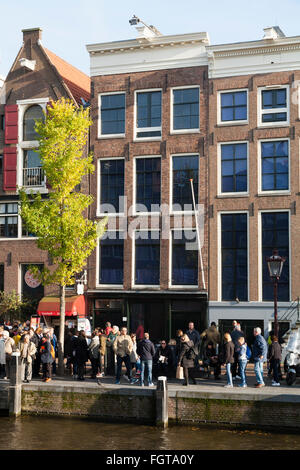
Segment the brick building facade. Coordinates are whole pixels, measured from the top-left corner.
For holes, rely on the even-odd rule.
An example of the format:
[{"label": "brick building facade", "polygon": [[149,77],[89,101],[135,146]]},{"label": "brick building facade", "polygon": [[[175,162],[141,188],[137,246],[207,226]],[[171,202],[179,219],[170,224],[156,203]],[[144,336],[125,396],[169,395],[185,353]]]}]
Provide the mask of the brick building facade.
[{"label": "brick building facade", "polygon": [[[102,240],[98,249],[89,259],[89,283],[88,294],[92,316],[96,325],[103,325],[108,320],[117,325],[127,325],[130,331],[136,331],[138,338],[146,328],[154,340],[174,337],[178,328],[187,328],[188,320],[193,320],[198,330],[204,328],[207,321],[207,301],[206,288],[208,279],[207,262],[207,184],[208,74],[204,46],[208,40],[205,32],[193,35],[161,36],[113,43],[92,45],[87,47],[91,57],[91,72],[92,88],[91,111],[92,118],[91,141],[97,172],[93,175],[91,185],[95,202],[91,212],[94,219],[104,216],[100,205],[124,195],[126,199],[126,210],[109,210],[109,226],[115,227],[119,234],[128,232],[128,236],[121,242]],[[189,252],[176,245],[174,228],[180,228],[184,214],[187,219],[185,226],[194,237],[196,247]],[[196,222],[192,205],[191,174],[193,179],[196,202],[203,206],[203,218],[198,222],[203,268],[201,267],[196,236]],[[115,187],[117,177],[113,168],[118,161],[120,188],[107,197],[106,186]],[[171,216],[165,216],[162,209],[150,209],[150,202],[166,207]],[[172,204],[181,200],[191,204],[187,209],[181,206],[175,211]],[[139,242],[138,237],[148,229],[147,240]],[[118,279],[109,273],[110,268],[116,272],[122,271]],[[140,202],[147,206],[144,210],[137,207]],[[186,111],[178,108],[183,105],[186,99]],[[159,241],[151,240],[151,234],[158,237]],[[119,107],[119,119],[115,107]],[[108,228],[109,235],[115,230]],[[121,261],[117,265],[118,254]],[[182,194],[178,193],[181,184]]]},{"label": "brick building facade", "polygon": [[234,319],[238,319],[251,339],[253,326],[261,326],[265,334],[273,328],[274,316],[273,287],[267,268],[266,257],[271,256],[273,249],[278,249],[280,255],[286,257],[279,283],[279,308],[280,332],[288,329],[290,322],[296,319],[296,308],[290,305],[300,294],[299,266],[300,262],[298,247],[299,241],[300,217],[296,207],[299,200],[299,71],[299,59],[300,37],[287,38],[278,27],[265,29],[264,39],[247,43],[229,44],[208,47],[210,84],[209,114],[210,130],[209,165],[209,201],[211,216],[209,220],[209,250],[210,254],[209,307],[210,319],[218,322],[222,329],[228,328]]},{"label": "brick building facade", "polygon": [[[91,140],[98,169],[92,184],[96,201],[93,211],[94,218],[101,217],[99,206],[105,181],[104,160],[109,165],[114,158],[124,159],[124,184],[128,207],[134,206],[139,192],[140,164],[138,159],[154,156],[161,157],[161,202],[174,203],[174,167],[176,155],[199,154],[198,174],[200,183],[198,203],[204,205],[205,222],[202,243],[204,284],[199,262],[198,267],[198,285],[193,289],[182,285],[176,295],[184,301],[182,315],[173,316],[172,305],[175,300],[172,282],[175,249],[172,238],[160,242],[160,271],[159,286],[141,290],[137,284],[137,244],[130,239],[124,240],[124,269],[122,282],[118,286],[104,285],[101,281],[101,245],[91,259],[88,293],[92,315],[100,324],[105,318],[128,324],[131,331],[135,329],[133,320],[142,309],[130,308],[134,302],[145,303],[167,299],[161,311],[153,304],[148,313],[155,311],[162,320],[156,324],[162,335],[174,337],[176,327],[184,328],[189,318],[194,319],[199,330],[209,321],[217,321],[222,332],[231,328],[232,320],[239,319],[250,343],[254,326],[261,326],[266,335],[273,328],[273,286],[267,270],[266,257],[271,255],[275,247],[286,259],[279,285],[279,315],[281,331],[289,327],[295,313],[293,301],[299,296],[299,256],[296,249],[299,238],[299,216],[296,209],[299,192],[299,104],[298,100],[299,60],[300,37],[287,38],[278,26],[264,29],[265,34],[262,40],[211,46],[206,33],[173,36],[145,35],[145,28],[138,28],[141,36],[136,40],[124,41],[86,46],[90,54],[93,95],[91,103],[93,126]],[[180,110],[174,90],[200,86],[200,127],[198,131],[182,129],[175,133],[174,122],[185,114],[191,113],[191,107]],[[161,89],[161,129],[156,126],[151,138],[145,139],[151,129],[140,133],[143,124],[142,107],[139,103],[139,93],[148,95]],[[107,125],[107,112],[113,116],[113,105],[107,105],[108,96],[124,94],[124,129],[116,135],[106,135],[101,126]],[[189,301],[199,292],[208,293],[209,307],[206,315],[199,302],[197,315],[192,316],[187,307]],[[151,327],[146,311],[141,316],[147,329]],[[173,213],[171,217],[171,229],[177,223]],[[183,93],[179,99],[183,105],[187,104]],[[129,224],[137,214],[133,216],[124,217]],[[122,217],[117,217],[116,228],[122,223]],[[157,222],[160,228],[162,219],[159,215]],[[191,227],[195,228],[195,220],[193,215]],[[182,191],[188,192],[187,185]]]},{"label": "brick building facade", "polygon": [[0,154],[1,158],[0,185],[0,289],[7,291],[15,290],[24,297],[31,297],[38,300],[45,295],[56,293],[55,286],[44,287],[36,284],[30,275],[27,268],[29,264],[36,264],[50,266],[47,254],[37,248],[34,238],[24,230],[18,211],[18,186],[23,186],[27,191],[40,192],[46,198],[49,190],[45,176],[42,171],[40,159],[37,151],[38,143],[34,129],[34,120],[43,117],[43,112],[50,101],[65,97],[70,99],[77,105],[82,105],[82,99],[89,102],[90,94],[90,78],[54,54],[43,46],[41,40],[42,30],[38,28],[23,31],[23,43],[4,82],[1,95],[0,116],[1,125],[0,132]]}]

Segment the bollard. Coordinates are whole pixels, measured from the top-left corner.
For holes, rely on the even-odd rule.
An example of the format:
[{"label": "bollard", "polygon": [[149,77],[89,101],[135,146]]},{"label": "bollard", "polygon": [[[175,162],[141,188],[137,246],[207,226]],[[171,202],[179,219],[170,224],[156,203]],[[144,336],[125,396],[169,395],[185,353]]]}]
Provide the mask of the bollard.
[{"label": "bollard", "polygon": [[167,377],[163,376],[158,377],[156,392],[156,425],[164,428],[168,428],[168,398],[167,381]]},{"label": "bollard", "polygon": [[9,415],[17,417],[21,414],[21,402],[22,386],[21,373],[21,369],[20,352],[14,352],[11,357],[10,377],[9,394]]}]

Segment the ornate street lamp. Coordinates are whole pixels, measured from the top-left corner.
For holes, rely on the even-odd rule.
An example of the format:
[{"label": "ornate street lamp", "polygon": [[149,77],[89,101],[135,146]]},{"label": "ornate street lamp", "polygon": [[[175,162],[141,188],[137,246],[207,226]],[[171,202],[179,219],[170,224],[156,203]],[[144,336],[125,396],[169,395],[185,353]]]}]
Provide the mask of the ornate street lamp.
[{"label": "ornate street lamp", "polygon": [[279,326],[278,323],[277,307],[278,289],[278,282],[281,275],[282,270],[284,262],[285,262],[286,258],[279,256],[277,249],[274,249],[272,256],[266,259],[268,266],[270,276],[273,281],[274,285],[274,334],[278,337]]}]

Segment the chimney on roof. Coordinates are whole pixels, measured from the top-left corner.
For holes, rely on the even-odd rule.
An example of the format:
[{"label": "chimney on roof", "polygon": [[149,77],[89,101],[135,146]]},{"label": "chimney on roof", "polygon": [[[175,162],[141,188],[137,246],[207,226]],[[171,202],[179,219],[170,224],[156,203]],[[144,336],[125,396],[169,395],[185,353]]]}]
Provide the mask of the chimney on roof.
[{"label": "chimney on roof", "polygon": [[35,43],[41,40],[42,38],[42,29],[40,28],[31,28],[29,29],[24,29],[22,30],[23,34],[23,40],[25,44],[28,40],[31,40],[32,43]]},{"label": "chimney on roof", "polygon": [[277,38],[282,38],[286,37],[282,30],[281,30],[279,26],[271,26],[273,27],[264,28],[264,34],[265,32],[263,39],[272,40],[279,39]]},{"label": "chimney on roof", "polygon": [[23,49],[25,57],[23,58],[26,59],[31,60],[32,58],[32,48],[35,44],[39,44],[41,40],[42,34],[42,29],[40,28],[31,28],[29,29],[24,29],[22,30],[23,36]]}]

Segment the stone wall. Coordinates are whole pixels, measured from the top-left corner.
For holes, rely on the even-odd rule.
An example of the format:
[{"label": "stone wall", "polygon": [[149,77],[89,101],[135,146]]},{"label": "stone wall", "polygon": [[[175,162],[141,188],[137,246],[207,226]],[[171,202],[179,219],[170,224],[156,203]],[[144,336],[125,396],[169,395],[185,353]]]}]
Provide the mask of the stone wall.
[{"label": "stone wall", "polygon": [[76,391],[71,387],[62,389],[62,387],[57,387],[47,390],[43,387],[35,387],[28,390],[23,387],[22,394],[22,413],[39,414],[44,414],[67,415],[87,417],[98,417],[102,420],[111,422],[115,421],[148,423],[152,425],[155,421],[155,408],[154,391],[140,393],[136,392],[132,395],[125,390],[106,390],[103,392],[98,388],[86,390],[83,388],[76,387]]}]

